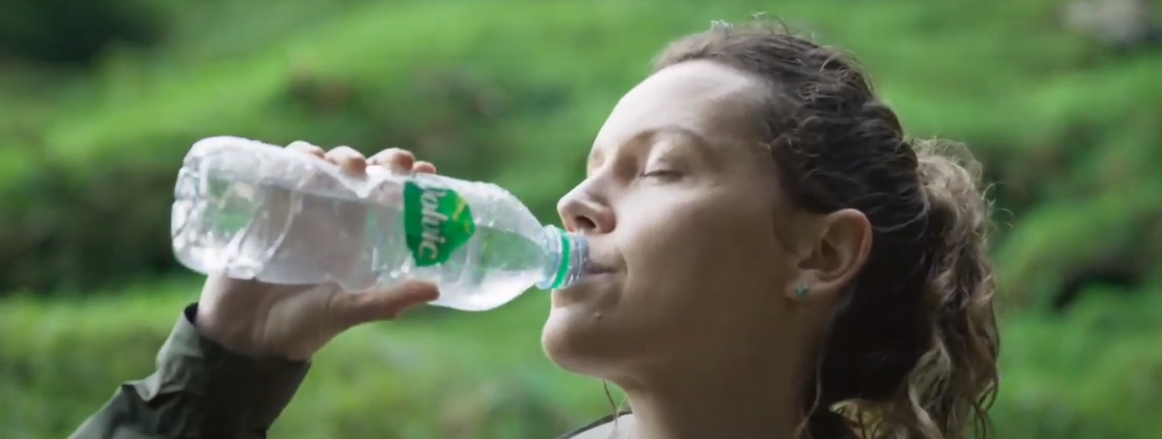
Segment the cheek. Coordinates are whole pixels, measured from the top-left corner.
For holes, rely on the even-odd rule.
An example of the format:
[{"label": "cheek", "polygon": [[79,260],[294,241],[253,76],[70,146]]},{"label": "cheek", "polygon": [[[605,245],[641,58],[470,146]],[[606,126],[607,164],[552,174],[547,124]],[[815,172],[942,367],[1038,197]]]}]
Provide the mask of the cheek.
[{"label": "cheek", "polygon": [[629,270],[627,286],[627,292],[656,299],[658,295],[665,295],[665,301],[704,304],[707,298],[723,298],[731,294],[741,294],[770,283],[769,275],[777,268],[779,258],[768,206],[732,191],[720,190],[671,194],[640,200],[628,206],[619,220],[619,232],[625,232],[623,250]]}]

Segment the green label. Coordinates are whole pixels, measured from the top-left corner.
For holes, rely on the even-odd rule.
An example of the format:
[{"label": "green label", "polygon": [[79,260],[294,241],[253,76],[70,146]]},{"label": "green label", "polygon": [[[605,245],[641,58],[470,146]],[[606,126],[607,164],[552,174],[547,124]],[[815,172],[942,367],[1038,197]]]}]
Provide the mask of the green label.
[{"label": "green label", "polygon": [[407,245],[418,268],[445,263],[454,251],[469,241],[475,232],[475,223],[469,206],[459,194],[448,188],[421,183],[415,179],[409,179],[404,186],[404,225]]}]

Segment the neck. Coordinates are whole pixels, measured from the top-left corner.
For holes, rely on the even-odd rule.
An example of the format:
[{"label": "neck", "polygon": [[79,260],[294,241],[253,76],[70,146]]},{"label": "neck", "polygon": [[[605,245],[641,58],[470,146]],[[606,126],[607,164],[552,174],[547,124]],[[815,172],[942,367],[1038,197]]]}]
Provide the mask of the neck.
[{"label": "neck", "polygon": [[634,413],[633,433],[630,437],[635,439],[774,438],[795,438],[802,419],[799,403],[798,375],[786,362],[776,361],[772,358],[752,358],[741,361],[715,361],[687,362],[682,370],[650,371],[648,380],[632,380],[636,385],[623,386]]}]

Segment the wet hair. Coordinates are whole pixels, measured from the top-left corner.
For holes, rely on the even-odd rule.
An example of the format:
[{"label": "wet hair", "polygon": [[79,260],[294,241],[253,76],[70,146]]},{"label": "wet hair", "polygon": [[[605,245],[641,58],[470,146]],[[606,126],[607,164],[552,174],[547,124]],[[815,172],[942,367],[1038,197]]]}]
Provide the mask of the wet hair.
[{"label": "wet hair", "polygon": [[664,50],[655,61],[656,70],[687,61],[710,60],[738,69],[766,83],[771,93],[762,113],[762,129],[785,193],[797,207],[821,214],[849,208],[861,211],[870,222],[873,238],[868,260],[838,304],[809,367],[813,377],[803,389],[804,428],[813,439],[834,439],[853,435],[867,439],[957,439],[992,436],[987,411],[996,395],[999,342],[992,306],[994,289],[993,272],[985,251],[990,205],[980,191],[979,165],[961,144],[936,140],[914,141],[906,137],[895,113],[878,97],[864,72],[851,57],[786,31],[785,27],[762,23],[734,26],[716,23],[710,30],[680,39]]}]

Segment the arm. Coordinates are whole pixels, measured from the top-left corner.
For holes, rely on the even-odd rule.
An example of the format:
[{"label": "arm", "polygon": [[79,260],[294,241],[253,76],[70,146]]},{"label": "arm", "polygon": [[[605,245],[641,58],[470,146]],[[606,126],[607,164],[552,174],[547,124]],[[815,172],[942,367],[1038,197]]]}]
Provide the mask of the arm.
[{"label": "arm", "polygon": [[[379,287],[350,295],[334,283],[303,285],[270,284],[254,279],[234,279],[221,273],[209,273],[198,303],[187,308],[157,357],[157,371],[146,379],[122,385],[108,404],[85,422],[70,439],[261,439],[294,394],[309,368],[307,360],[337,334],[357,325],[393,319],[407,308],[437,299],[440,293],[434,284],[418,281]],[[432,164],[416,161],[410,152],[390,149],[370,160],[347,146],[329,151],[298,141],[287,148],[331,162],[352,175],[364,175],[368,165],[383,166],[399,172],[434,173]],[[315,218],[298,211],[292,230],[283,239],[297,242],[301,246],[325,245],[334,237],[332,228],[311,226],[311,222],[333,218],[332,214]],[[332,209],[327,202],[303,210]]]},{"label": "arm", "polygon": [[268,429],[291,399],[309,369],[309,362],[292,362],[276,358],[252,358],[232,352],[199,334],[194,325],[197,303],[186,308],[158,355],[156,372],[145,379],[123,384],[103,408],[83,423],[69,439],[264,439]]}]

